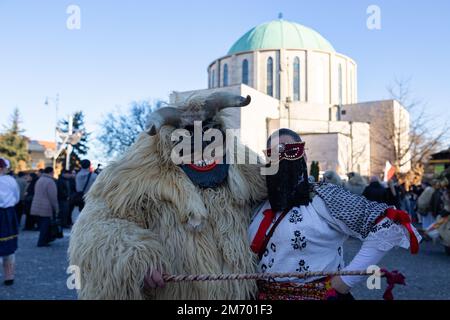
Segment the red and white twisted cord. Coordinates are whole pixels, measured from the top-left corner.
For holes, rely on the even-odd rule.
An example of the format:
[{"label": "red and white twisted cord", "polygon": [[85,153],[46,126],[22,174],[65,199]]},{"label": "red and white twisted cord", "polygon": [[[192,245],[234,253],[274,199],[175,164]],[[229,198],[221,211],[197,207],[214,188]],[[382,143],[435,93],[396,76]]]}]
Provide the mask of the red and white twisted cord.
[{"label": "red and white twisted cord", "polygon": [[[297,278],[302,279],[312,277],[317,277],[336,276],[340,275],[345,276],[364,276],[375,275],[377,272],[357,271],[340,271],[330,272],[316,271],[318,272],[294,273],[262,273],[240,274],[210,274],[188,275],[172,275],[164,274],[163,278],[165,282],[199,281],[211,281],[234,280],[267,280],[277,278]],[[378,275],[383,276],[383,274],[381,273]]]}]

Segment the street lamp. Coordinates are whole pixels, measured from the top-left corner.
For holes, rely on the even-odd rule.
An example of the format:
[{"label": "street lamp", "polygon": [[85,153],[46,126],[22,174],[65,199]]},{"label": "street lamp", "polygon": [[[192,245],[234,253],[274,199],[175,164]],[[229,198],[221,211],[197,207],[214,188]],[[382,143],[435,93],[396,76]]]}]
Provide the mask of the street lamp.
[{"label": "street lamp", "polygon": [[55,123],[54,136],[55,148],[55,152],[53,158],[53,169],[56,170],[56,162],[58,145],[57,140],[58,117],[59,101],[59,93],[58,95],[57,93],[55,98],[50,97],[46,97],[44,104],[47,106],[49,105],[49,101],[50,101],[54,104],[55,108]]}]

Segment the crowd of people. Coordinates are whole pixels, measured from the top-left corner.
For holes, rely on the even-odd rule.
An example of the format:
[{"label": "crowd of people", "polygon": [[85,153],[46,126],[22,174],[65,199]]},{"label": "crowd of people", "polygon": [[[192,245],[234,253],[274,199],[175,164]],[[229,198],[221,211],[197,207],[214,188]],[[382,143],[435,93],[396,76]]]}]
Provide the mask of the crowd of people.
[{"label": "crowd of people", "polygon": [[387,204],[395,207],[408,213],[412,221],[418,225],[421,232],[427,240],[431,239],[436,240],[438,236],[436,230],[432,230],[434,225],[439,217],[444,217],[448,216],[450,209],[450,187],[447,178],[435,179],[430,183],[424,182],[419,185],[415,185],[408,188],[404,183],[400,183],[398,179],[395,175],[387,182],[382,182],[378,176],[372,176],[368,181],[357,173],[349,173],[347,181],[342,180],[340,176],[334,171],[326,171],[323,176],[324,181],[339,185],[356,194],[364,196],[369,200]]},{"label": "crowd of people", "polygon": [[79,171],[71,171],[63,169],[56,180],[54,169],[50,167],[29,173],[19,172],[16,176],[10,169],[10,164],[8,160],[0,157],[0,256],[3,260],[4,285],[12,285],[14,281],[15,260],[14,255],[18,245],[18,238],[20,227],[24,231],[40,231],[36,247],[48,247],[55,237],[52,231],[52,225],[56,225],[62,229],[70,229],[73,223],[71,214],[76,206],[81,211],[84,206],[83,196],[87,193],[101,171],[99,165],[95,171],[91,170],[91,162],[86,159],[80,162],[81,167]]}]

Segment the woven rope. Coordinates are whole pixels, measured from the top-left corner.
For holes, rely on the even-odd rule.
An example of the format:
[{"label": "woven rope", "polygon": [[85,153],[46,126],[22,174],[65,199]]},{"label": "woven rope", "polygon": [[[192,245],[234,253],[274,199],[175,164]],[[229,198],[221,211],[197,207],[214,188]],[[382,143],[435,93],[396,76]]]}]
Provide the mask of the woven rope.
[{"label": "woven rope", "polygon": [[[336,276],[340,275],[351,276],[357,276],[374,275],[376,272],[358,271],[344,271],[328,272],[316,271],[318,272],[294,273],[263,273],[241,274],[217,274],[219,275],[211,274],[187,275],[172,275],[164,274],[163,278],[165,282],[197,281],[211,281],[234,280],[265,280],[277,278],[304,278],[322,276]],[[379,274],[382,276],[384,274]]]}]

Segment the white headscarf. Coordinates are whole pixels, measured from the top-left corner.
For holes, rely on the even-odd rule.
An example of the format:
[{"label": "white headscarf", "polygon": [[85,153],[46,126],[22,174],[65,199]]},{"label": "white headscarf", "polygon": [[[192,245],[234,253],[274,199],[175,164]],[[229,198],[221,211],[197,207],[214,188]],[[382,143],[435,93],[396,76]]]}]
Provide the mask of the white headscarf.
[{"label": "white headscarf", "polygon": [[[0,208],[6,208],[15,206],[19,202],[20,198],[20,194],[19,187],[15,179],[8,175],[0,175]],[[6,168],[10,168],[10,162],[4,158],[0,158],[5,162]]]}]

